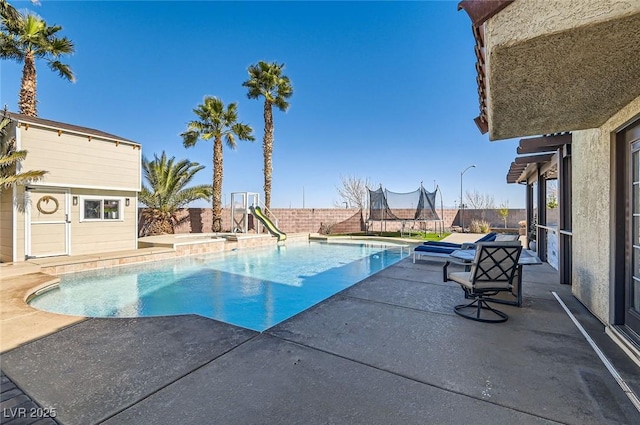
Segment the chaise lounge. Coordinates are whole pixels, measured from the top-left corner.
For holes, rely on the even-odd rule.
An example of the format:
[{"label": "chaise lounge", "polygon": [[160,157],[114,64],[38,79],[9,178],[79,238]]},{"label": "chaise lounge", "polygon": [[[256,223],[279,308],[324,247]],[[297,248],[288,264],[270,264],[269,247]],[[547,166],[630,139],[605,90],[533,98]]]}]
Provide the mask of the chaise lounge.
[{"label": "chaise lounge", "polygon": [[422,257],[441,258],[448,258],[450,254],[456,250],[465,249],[474,249],[477,243],[495,241],[498,239],[502,241],[510,241],[518,239],[518,235],[502,234],[499,235],[494,232],[490,232],[472,243],[465,243],[461,244],[439,241],[429,241],[425,242],[414,249],[413,262],[414,264],[417,259],[422,259]]},{"label": "chaise lounge", "polygon": [[[459,250],[465,244],[461,244],[443,241],[427,241],[422,244],[429,246],[458,247]],[[499,233],[494,232],[490,232],[480,238],[471,244],[476,244],[482,242],[486,242],[495,241]]]}]

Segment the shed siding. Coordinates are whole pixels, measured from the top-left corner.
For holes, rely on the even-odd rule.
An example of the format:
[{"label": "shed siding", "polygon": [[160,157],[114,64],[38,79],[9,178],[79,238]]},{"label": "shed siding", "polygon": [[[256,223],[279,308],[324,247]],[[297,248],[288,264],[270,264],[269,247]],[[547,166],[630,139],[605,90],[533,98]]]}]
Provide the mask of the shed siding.
[{"label": "shed siding", "polygon": [[64,133],[59,134],[54,130],[37,128],[32,126],[27,129],[23,126],[19,129],[21,144],[21,148],[28,151],[27,157],[23,163],[23,169],[40,169],[48,171],[43,183],[47,185],[55,185],[63,187],[88,187],[138,191],[141,183],[141,149],[128,144],[106,141],[94,138],[90,141],[88,137]]},{"label": "shed siding", "polygon": [[[102,252],[137,249],[137,227],[138,223],[137,214],[137,198],[135,192],[120,191],[111,191],[71,189],[71,200],[76,195],[79,199],[78,205],[70,205],[71,237],[70,255],[92,254]],[[81,200],[83,196],[90,196],[100,198],[129,198],[131,203],[128,207],[123,204],[123,220],[105,221],[81,221]]]},{"label": "shed siding", "polygon": [[12,200],[13,196],[13,190],[11,189],[0,191],[0,261],[5,262],[9,262],[13,261],[13,204]]},{"label": "shed siding", "polygon": [[[15,211],[16,217],[16,252],[17,257],[15,261],[25,261],[25,215],[23,211]],[[25,192],[23,186],[18,186],[17,189],[16,202],[21,205],[24,205]]]}]

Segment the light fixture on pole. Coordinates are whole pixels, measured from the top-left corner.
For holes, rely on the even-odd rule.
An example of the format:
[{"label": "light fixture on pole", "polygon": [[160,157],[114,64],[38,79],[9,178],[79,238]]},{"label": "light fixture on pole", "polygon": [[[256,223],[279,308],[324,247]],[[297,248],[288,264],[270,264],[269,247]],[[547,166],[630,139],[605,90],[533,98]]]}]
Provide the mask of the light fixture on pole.
[{"label": "light fixture on pole", "polygon": [[460,206],[461,210],[460,214],[461,226],[462,231],[464,234],[464,225],[463,214],[464,210],[463,195],[463,187],[462,183],[463,179],[462,180],[464,173],[470,169],[470,168],[474,168],[477,166],[475,165],[470,165],[465,169],[461,172],[460,181]]}]

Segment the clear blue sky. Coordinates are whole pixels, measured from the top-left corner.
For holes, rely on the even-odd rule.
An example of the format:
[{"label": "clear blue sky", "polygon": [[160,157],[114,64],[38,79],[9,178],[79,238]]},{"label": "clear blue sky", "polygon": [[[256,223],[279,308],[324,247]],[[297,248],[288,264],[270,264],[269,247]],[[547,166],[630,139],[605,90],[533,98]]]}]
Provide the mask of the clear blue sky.
[{"label": "clear blue sky", "polygon": [[[38,109],[40,117],[98,129],[142,143],[144,155],[150,158],[163,151],[178,158],[187,158],[207,166],[197,177],[197,183],[211,183],[212,143],[200,141],[195,148],[185,149],[179,136],[206,94],[219,97],[226,103],[237,102],[240,120],[253,126],[256,142],[239,142],[236,151],[225,148],[223,193],[228,201],[231,191],[263,192],[262,150],[263,122],[263,101],[248,99],[242,83],[247,79],[247,67],[261,60],[282,62],[294,88],[288,112],[274,111],[275,135],[273,162],[272,207],[303,207],[314,208],[330,207],[339,200],[340,176],[355,176],[400,193],[417,189],[422,181],[429,191],[438,183],[446,206],[453,206],[460,196],[460,172],[473,163],[478,167],[464,173],[463,188],[493,195],[497,205],[508,200],[511,208],[524,207],[525,195],[523,186],[506,184],[505,176],[516,153],[517,140],[491,142],[478,131],[472,119],[478,115],[474,44],[469,17],[457,9],[457,1],[409,2],[106,2],[42,0],[40,7],[27,2],[10,2],[19,9],[30,8],[51,24],[63,25],[61,33],[75,42],[76,53],[66,59],[78,78],[73,84],[61,79],[38,61]],[[14,62],[1,61],[0,102],[16,112],[22,66]]]}]

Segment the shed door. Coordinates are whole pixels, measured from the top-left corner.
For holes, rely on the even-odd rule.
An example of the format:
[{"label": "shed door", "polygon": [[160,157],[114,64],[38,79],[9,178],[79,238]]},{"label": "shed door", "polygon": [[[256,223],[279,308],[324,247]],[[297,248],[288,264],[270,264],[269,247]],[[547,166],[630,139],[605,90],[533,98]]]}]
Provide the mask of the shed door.
[{"label": "shed door", "polygon": [[68,192],[64,191],[33,189],[29,191],[29,230],[27,252],[27,257],[43,257],[65,255],[69,255],[69,217]]}]

